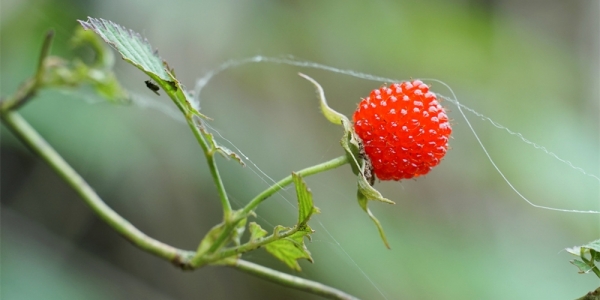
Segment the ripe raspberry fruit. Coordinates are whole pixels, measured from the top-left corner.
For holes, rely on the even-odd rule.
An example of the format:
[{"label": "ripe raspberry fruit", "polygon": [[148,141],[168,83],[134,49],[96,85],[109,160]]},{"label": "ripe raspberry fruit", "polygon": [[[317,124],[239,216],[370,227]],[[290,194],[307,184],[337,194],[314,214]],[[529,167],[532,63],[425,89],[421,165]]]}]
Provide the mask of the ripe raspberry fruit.
[{"label": "ripe raspberry fruit", "polygon": [[398,83],[372,91],[368,97],[361,100],[353,116],[354,126],[355,131],[362,141],[364,152],[371,162],[373,171],[379,180],[396,180],[407,179],[426,174],[441,161],[448,149],[448,140],[452,130],[444,109],[438,102],[435,94],[429,91],[429,87],[419,80]]}]

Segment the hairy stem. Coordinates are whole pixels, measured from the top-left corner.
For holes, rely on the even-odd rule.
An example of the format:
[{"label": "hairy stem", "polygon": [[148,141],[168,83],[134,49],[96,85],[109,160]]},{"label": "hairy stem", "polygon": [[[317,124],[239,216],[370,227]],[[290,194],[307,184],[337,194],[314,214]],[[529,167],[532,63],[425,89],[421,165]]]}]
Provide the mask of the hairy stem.
[{"label": "hairy stem", "polygon": [[27,121],[17,112],[8,111],[1,114],[3,123],[27,146],[47,163],[74,189],[99,217],[120,234],[139,248],[158,256],[166,259],[180,266],[185,266],[193,254],[193,252],[178,249],[154,239],[146,235],[109,207],[95,192],[87,183],[45,140],[35,129],[31,127]]},{"label": "hairy stem", "polygon": [[357,298],[344,292],[317,282],[294,276],[261,266],[244,260],[239,259],[231,266],[241,271],[273,282],[285,286],[307,292],[325,297],[331,299],[345,299],[352,300]]}]

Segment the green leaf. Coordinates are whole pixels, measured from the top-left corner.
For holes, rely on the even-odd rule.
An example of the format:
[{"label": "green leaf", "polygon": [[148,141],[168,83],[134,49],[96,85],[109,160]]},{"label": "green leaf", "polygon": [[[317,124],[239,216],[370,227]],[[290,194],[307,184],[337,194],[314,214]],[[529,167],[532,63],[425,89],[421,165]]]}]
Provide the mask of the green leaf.
[{"label": "green leaf", "polygon": [[600,239],[598,239],[587,244],[579,246],[575,246],[571,248],[566,248],[565,250],[570,253],[577,256],[580,256],[584,254],[590,253],[590,249],[596,252],[600,252]]},{"label": "green leaf", "polygon": [[184,114],[188,119],[192,114],[207,119],[209,119],[198,111],[199,108],[194,107],[191,95],[185,91],[182,85],[176,78],[173,70],[158,54],[158,50],[153,50],[147,39],[143,38],[140,34],[110,21],[88,17],[87,21],[78,20],[84,29],[93,31],[120,53],[123,59],[132,64],[144,72],[162,88]]},{"label": "green leaf", "polygon": [[307,223],[312,215],[319,212],[318,208],[316,208],[313,204],[312,194],[309,188],[308,188],[300,175],[296,173],[292,173],[292,177],[296,190],[298,201],[298,210],[299,208],[298,222],[297,224],[298,228],[303,228]]},{"label": "green leaf", "polygon": [[162,60],[159,56],[158,51],[153,50],[147,39],[143,38],[140,34],[124,27],[109,20],[99,19],[88,17],[87,21],[78,20],[84,29],[88,30],[92,30],[98,34],[104,41],[108,43],[117,51],[122,55],[123,59],[129,62],[148,74],[152,74],[165,81],[173,81],[167,72]]},{"label": "green leaf", "polygon": [[368,215],[374,223],[376,226],[379,232],[381,238],[385,245],[388,249],[392,249],[391,248],[385,234],[382,226],[378,219],[372,214],[368,207],[368,198],[359,191],[357,193],[357,198],[360,206]]},{"label": "green leaf", "polygon": [[255,222],[250,222],[249,225],[249,231],[251,235],[250,238],[250,242],[255,242],[259,239],[264,237],[267,235],[267,231],[261,228],[261,226]]},{"label": "green leaf", "polygon": [[[304,258],[311,262],[314,262],[304,242],[304,237],[313,231],[307,226],[308,231],[298,231],[289,236],[272,242],[266,245],[265,248],[268,252],[274,256],[294,270],[301,271],[301,268],[297,260]],[[293,229],[281,227],[280,230],[276,230],[274,231],[289,230]]]},{"label": "green leaf", "polygon": [[207,132],[203,126],[199,127],[201,131],[207,139],[211,148],[212,148],[211,152],[216,152],[220,154],[224,157],[227,158],[231,158],[235,160],[243,166],[245,166],[245,164],[239,155],[231,150],[216,143],[216,142],[212,133]]},{"label": "green leaf", "polygon": [[590,272],[593,268],[593,267],[589,265],[582,261],[575,259],[576,260],[571,260],[570,263],[571,263],[580,269],[579,273],[582,274]]},{"label": "green leaf", "polygon": [[581,246],[582,248],[591,249],[597,252],[600,252],[600,239],[599,239],[582,246]]},{"label": "green leaf", "polygon": [[[581,246],[577,246],[570,248],[566,248],[565,250],[573,255],[577,256],[582,260],[572,260],[571,263],[575,265],[580,269],[580,273],[588,273],[591,269],[600,279],[600,272],[598,268],[595,264],[595,262],[600,262],[600,240],[596,240]],[[590,258],[588,260],[587,255],[589,254]]]}]

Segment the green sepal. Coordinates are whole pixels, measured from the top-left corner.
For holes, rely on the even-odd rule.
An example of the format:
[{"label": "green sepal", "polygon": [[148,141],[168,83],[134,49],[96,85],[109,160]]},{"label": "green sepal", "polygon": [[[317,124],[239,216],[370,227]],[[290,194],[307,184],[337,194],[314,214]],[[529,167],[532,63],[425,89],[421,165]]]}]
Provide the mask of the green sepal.
[{"label": "green sepal", "polygon": [[384,197],[372,186],[374,179],[369,161],[361,155],[361,151],[360,140],[354,131],[351,121],[345,116],[328,106],[323,89],[315,80],[304,74],[298,74],[302,77],[306,79],[315,86],[320,103],[321,109],[326,118],[332,123],[340,125],[344,128],[344,134],[341,140],[341,145],[345,152],[353,171],[357,175],[358,189],[357,193],[359,205],[374,222],[386,247],[390,248],[380,223],[367,207],[368,201],[371,200],[378,201],[390,204],[396,203]]},{"label": "green sepal", "polygon": [[377,228],[381,238],[385,246],[389,249],[391,249],[391,248],[388,241],[380,222],[379,221],[372,213],[368,207],[368,198],[359,191],[357,193],[357,197],[359,205],[368,215],[374,223],[375,224]]}]

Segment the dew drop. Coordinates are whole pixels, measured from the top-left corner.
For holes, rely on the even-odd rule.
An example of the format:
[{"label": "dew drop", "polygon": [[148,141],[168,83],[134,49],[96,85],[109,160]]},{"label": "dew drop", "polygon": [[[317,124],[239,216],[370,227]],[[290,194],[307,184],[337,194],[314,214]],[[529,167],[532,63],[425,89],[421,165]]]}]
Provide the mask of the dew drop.
[{"label": "dew drop", "polygon": [[384,100],[383,99],[380,103],[381,106],[387,106],[387,102]]},{"label": "dew drop", "polygon": [[416,89],[413,93],[418,96],[422,96],[423,94],[423,93],[420,89]]},{"label": "dew drop", "polygon": [[389,98],[392,102],[396,102],[397,100],[398,99],[394,96],[390,96],[390,98]]},{"label": "dew drop", "polygon": [[422,107],[423,106],[423,102],[419,101],[415,101],[412,103],[416,106]]},{"label": "dew drop", "polygon": [[394,109],[392,109],[388,112],[393,115],[396,114],[396,110]]},{"label": "dew drop", "polygon": [[403,101],[408,101],[411,99],[406,95],[403,96]]},{"label": "dew drop", "polygon": [[412,110],[416,113],[419,113],[420,111],[420,109],[416,107]]},{"label": "dew drop", "polygon": [[439,120],[437,117],[433,117],[432,116],[431,121],[436,123],[440,121]]},{"label": "dew drop", "polygon": [[401,114],[403,115],[407,115],[407,110],[405,109],[401,109]]}]

